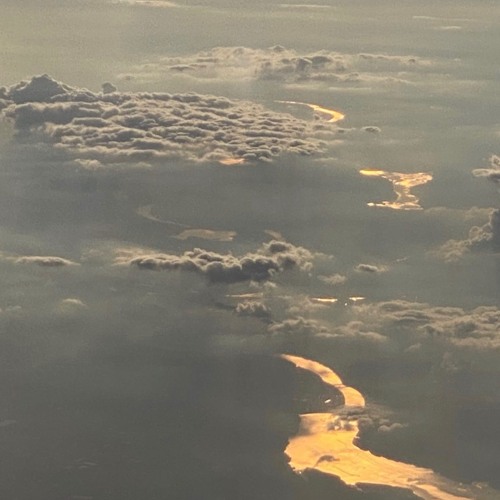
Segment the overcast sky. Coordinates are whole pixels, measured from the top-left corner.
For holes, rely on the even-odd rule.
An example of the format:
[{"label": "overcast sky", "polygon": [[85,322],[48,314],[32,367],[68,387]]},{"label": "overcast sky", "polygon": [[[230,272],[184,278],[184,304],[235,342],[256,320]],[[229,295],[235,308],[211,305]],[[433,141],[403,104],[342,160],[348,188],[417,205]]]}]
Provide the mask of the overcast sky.
[{"label": "overcast sky", "polygon": [[276,354],[293,354],[325,363],[367,399],[359,445],[377,454],[427,468],[463,487],[462,498],[500,498],[500,439],[500,263],[500,158],[498,108],[498,7],[493,0],[392,1],[386,0],[177,0],[25,0],[0,0],[0,276],[0,392],[0,496],[18,500],[294,499],[413,498],[408,491],[346,487],[339,478],[309,471],[308,480],[293,474],[283,450],[298,428],[299,418],[325,389],[316,377],[299,372]]}]

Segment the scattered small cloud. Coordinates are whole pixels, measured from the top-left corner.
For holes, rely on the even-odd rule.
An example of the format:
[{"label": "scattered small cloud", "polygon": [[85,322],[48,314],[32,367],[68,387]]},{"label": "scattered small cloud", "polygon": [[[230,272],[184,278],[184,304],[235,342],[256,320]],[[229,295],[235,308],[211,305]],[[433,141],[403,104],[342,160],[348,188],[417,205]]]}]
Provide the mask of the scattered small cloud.
[{"label": "scattered small cloud", "polygon": [[383,265],[377,265],[371,264],[361,263],[354,267],[356,272],[366,273],[377,274],[383,273],[388,271],[389,269],[387,266]]},{"label": "scattered small cloud", "polygon": [[69,266],[75,266],[79,264],[70,260],[63,258],[55,256],[23,256],[15,258],[11,258],[8,260],[13,260],[17,264],[31,264],[36,265],[42,267],[53,268],[57,268]]},{"label": "scattered small cloud", "polygon": [[255,317],[261,319],[268,320],[271,316],[271,309],[262,302],[251,300],[247,300],[237,304],[235,311],[239,316],[248,316]]},{"label": "scattered small cloud", "polygon": [[492,155],[489,160],[490,166],[486,168],[481,168],[473,170],[473,174],[477,177],[484,177],[493,182],[500,185],[500,156],[496,155]]},{"label": "scattered small cloud", "polygon": [[330,275],[322,275],[318,276],[318,279],[324,283],[333,286],[345,284],[347,280],[347,277],[341,274],[337,273]]}]

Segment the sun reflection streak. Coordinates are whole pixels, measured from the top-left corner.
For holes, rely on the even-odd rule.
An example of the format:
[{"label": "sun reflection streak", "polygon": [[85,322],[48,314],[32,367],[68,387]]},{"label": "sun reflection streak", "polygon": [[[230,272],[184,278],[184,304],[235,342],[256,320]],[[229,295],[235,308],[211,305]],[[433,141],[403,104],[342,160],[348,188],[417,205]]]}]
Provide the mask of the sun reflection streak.
[{"label": "sun reflection streak", "polygon": [[291,104],[307,106],[315,112],[321,115],[326,115],[330,117],[327,121],[333,123],[343,120],[345,117],[345,115],[339,111],[334,110],[327,108],[321,106],[316,104],[308,103],[293,101],[276,101],[284,104]]},{"label": "sun reflection streak", "polygon": [[358,485],[365,483],[407,488],[423,499],[448,500],[465,500],[478,497],[470,489],[440,476],[429,469],[377,456],[356,446],[356,437],[359,431],[358,422],[362,410],[366,405],[363,395],[356,389],[346,386],[338,375],[329,368],[317,362],[296,356],[282,354],[281,358],[288,361],[300,369],[306,370],[316,375],[326,384],[340,391],[344,398],[344,404],[334,412],[301,414],[299,432],[289,440],[285,453],[290,459],[290,467],[298,474],[310,469],[337,476],[347,485]]},{"label": "sun reflection streak", "polygon": [[245,159],[243,158],[225,158],[227,159],[223,159],[219,160],[219,163],[226,166],[231,166],[243,164],[245,161]]},{"label": "sun reflection streak", "polygon": [[334,304],[338,302],[338,298],[332,297],[311,297],[311,301],[319,304],[323,304],[327,305],[330,304]]},{"label": "sun reflection streak", "polygon": [[367,206],[380,207],[385,207],[400,210],[421,210],[418,197],[411,193],[411,189],[417,186],[430,182],[433,178],[432,174],[420,172],[418,173],[411,173],[389,172],[381,170],[363,169],[359,174],[370,177],[381,177],[392,183],[393,189],[397,197],[395,201],[383,201],[379,203],[370,202]]}]

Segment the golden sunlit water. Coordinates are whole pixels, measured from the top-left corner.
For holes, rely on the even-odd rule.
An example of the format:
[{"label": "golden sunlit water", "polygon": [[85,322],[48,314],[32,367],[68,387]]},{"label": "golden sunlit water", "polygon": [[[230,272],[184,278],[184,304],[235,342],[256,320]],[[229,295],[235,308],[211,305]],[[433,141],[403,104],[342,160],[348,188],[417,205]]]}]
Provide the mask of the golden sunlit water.
[{"label": "golden sunlit water", "polygon": [[321,115],[325,115],[330,118],[325,121],[333,123],[343,120],[345,117],[345,115],[339,111],[327,108],[321,106],[316,104],[308,103],[293,101],[276,101],[284,104],[290,104],[306,106],[313,110],[313,111]]},{"label": "golden sunlit water", "polygon": [[311,301],[316,303],[328,305],[329,304],[334,304],[338,302],[338,298],[332,297],[311,297]]},{"label": "golden sunlit water", "polygon": [[423,499],[448,500],[461,500],[478,498],[472,491],[473,487],[466,487],[440,476],[429,469],[377,456],[356,446],[355,439],[358,433],[358,419],[366,405],[364,396],[356,389],[346,386],[338,375],[331,369],[317,362],[296,356],[288,355],[280,355],[298,368],[315,374],[326,384],[340,391],[344,399],[344,405],[331,412],[302,414],[300,418],[300,427],[297,435],[290,439],[285,452],[289,458],[291,468],[298,474],[308,469],[313,469],[339,477],[346,485],[358,485],[365,483],[407,488]]},{"label": "golden sunlit water", "polygon": [[236,299],[252,299],[263,298],[264,294],[260,292],[255,292],[257,293],[251,293],[231,294],[227,294],[226,297]]},{"label": "golden sunlit water", "polygon": [[410,173],[390,172],[379,170],[364,169],[359,172],[363,175],[370,177],[380,177],[385,179],[392,183],[393,189],[397,197],[395,201],[371,202],[367,205],[375,207],[385,207],[400,210],[421,210],[418,197],[411,192],[411,189],[417,186],[425,184],[431,181],[433,177],[431,173]]}]

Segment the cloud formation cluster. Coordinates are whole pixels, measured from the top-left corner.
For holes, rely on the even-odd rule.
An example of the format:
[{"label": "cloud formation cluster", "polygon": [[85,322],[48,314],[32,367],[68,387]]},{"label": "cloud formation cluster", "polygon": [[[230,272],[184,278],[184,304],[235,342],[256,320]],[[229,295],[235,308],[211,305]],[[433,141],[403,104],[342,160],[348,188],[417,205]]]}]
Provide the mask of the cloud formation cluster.
[{"label": "cloud formation cluster", "polygon": [[[434,370],[447,372],[466,367],[470,369],[500,371],[500,309],[493,306],[483,306],[470,310],[457,307],[447,307],[433,306],[426,303],[393,300],[389,301],[351,306],[347,322],[340,325],[324,319],[306,318],[299,316],[275,322],[268,327],[269,333],[291,335],[299,338],[305,336],[345,346],[345,341],[355,341],[360,345],[378,345],[378,350],[367,352],[374,362],[378,356],[387,360],[388,356],[399,363],[401,359],[413,360],[418,359],[423,363],[434,364]],[[352,353],[357,362],[362,361],[362,352]],[[349,350],[344,349],[342,354],[349,359]]]},{"label": "cloud formation cluster", "polygon": [[315,255],[305,248],[281,241],[273,240],[264,244],[255,253],[248,253],[241,256],[236,256],[231,253],[222,254],[197,248],[187,251],[180,255],[159,253],[132,255],[128,251],[118,256],[115,262],[118,264],[134,266],[142,270],[165,271],[172,271],[176,270],[193,272],[204,276],[212,283],[234,283],[248,281],[260,282],[271,279],[278,273],[293,269],[307,271],[311,269]]},{"label": "cloud formation cluster", "polygon": [[230,160],[267,162],[284,153],[307,155],[320,153],[326,144],[313,137],[319,131],[325,141],[336,130],[331,124],[301,120],[285,113],[277,113],[254,103],[195,93],[179,94],[157,93],[122,93],[113,91],[113,87],[107,84],[101,93],[67,86],[43,74],[10,87],[0,89],[0,108],[5,108],[2,113],[15,124],[19,137],[47,145],[64,152],[71,158],[79,160],[81,165],[94,169],[103,164],[133,162],[146,162],[172,160],[201,161],[219,161]]},{"label": "cloud formation cluster", "polygon": [[477,177],[485,177],[489,180],[498,184],[500,184],[500,156],[496,155],[492,155],[489,160],[490,164],[488,168],[482,168],[473,170],[473,174]]},{"label": "cloud formation cluster", "polygon": [[409,83],[400,73],[413,71],[417,68],[429,67],[433,64],[428,60],[413,56],[362,53],[356,54],[346,54],[324,50],[315,52],[303,53],[277,45],[266,49],[258,49],[243,47],[218,47],[189,56],[179,57],[165,57],[139,66],[135,72],[121,77],[126,78],[137,78],[147,80],[156,80],[179,73],[202,79],[216,79],[273,80],[286,83],[316,82],[335,83],[357,83],[361,82],[380,83]]}]

